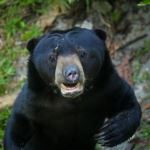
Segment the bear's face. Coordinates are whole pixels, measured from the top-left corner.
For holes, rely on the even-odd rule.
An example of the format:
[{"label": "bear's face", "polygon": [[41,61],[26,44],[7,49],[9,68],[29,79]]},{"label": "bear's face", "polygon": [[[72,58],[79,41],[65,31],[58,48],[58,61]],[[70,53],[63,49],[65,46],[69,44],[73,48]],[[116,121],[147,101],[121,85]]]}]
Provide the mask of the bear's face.
[{"label": "bear's face", "polygon": [[39,39],[34,39],[29,42],[27,47],[31,52],[31,58],[34,65],[37,71],[44,82],[48,85],[52,86],[56,86],[64,97],[74,98],[82,94],[85,88],[85,84],[92,80],[96,78],[100,72],[100,70],[104,60],[104,48],[105,50],[104,41],[104,32],[100,30],[98,31],[91,30],[79,28],[75,28],[67,31],[53,31],[44,36]]}]

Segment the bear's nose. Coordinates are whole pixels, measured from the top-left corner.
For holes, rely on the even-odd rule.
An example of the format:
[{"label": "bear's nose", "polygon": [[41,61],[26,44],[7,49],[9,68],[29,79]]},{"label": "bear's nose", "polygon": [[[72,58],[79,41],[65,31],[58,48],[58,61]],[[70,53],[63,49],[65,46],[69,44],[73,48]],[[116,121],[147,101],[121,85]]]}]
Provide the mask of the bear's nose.
[{"label": "bear's nose", "polygon": [[77,66],[75,65],[70,65],[66,67],[65,67],[63,71],[63,74],[65,78],[67,81],[68,82],[71,84],[74,84],[78,82],[79,78],[79,70]]}]

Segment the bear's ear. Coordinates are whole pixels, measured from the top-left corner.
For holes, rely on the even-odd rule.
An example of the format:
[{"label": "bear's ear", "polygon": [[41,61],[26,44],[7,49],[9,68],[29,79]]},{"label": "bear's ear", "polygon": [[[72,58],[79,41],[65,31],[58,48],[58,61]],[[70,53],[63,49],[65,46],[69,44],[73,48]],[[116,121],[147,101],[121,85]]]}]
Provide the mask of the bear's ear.
[{"label": "bear's ear", "polygon": [[34,38],[30,40],[29,40],[27,44],[27,49],[28,49],[30,53],[32,53],[35,47],[39,41],[39,38]]},{"label": "bear's ear", "polygon": [[94,30],[96,34],[101,40],[105,41],[107,36],[106,37],[106,32],[100,29],[96,29]]}]

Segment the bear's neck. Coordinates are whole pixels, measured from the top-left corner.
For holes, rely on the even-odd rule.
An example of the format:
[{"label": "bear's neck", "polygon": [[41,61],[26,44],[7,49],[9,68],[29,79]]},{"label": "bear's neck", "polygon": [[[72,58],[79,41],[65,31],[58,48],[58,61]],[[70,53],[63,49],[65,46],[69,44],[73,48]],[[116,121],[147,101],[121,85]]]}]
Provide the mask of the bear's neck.
[{"label": "bear's neck", "polygon": [[30,89],[36,92],[40,91],[46,88],[46,84],[43,82],[36,69],[35,66],[32,61],[31,57],[29,58],[28,67],[28,79],[27,77],[28,81],[28,85]]},{"label": "bear's neck", "polygon": [[110,80],[113,75],[114,77],[114,73],[116,76],[116,70],[115,70],[109,55],[109,53],[106,49],[105,54],[105,56],[103,64],[99,74],[95,81],[96,88],[99,87],[101,88],[102,86],[102,89],[105,84],[106,86],[108,81],[109,83],[109,79]]}]

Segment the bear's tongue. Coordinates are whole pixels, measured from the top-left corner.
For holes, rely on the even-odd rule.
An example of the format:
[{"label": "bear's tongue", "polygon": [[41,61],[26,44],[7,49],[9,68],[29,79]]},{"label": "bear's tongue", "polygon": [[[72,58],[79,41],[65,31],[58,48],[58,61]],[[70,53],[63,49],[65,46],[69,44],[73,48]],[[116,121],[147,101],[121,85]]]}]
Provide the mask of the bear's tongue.
[{"label": "bear's tongue", "polygon": [[63,86],[66,88],[74,88],[78,85],[76,83],[74,84],[63,83]]}]

